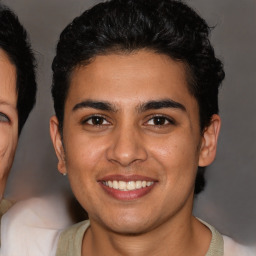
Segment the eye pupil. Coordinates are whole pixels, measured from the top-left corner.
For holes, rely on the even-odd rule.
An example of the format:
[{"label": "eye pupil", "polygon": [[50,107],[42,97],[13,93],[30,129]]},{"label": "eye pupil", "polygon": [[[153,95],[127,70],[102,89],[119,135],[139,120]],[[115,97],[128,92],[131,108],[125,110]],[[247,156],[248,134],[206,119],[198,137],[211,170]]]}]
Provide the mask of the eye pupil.
[{"label": "eye pupil", "polygon": [[92,120],[93,125],[102,125],[103,123],[103,118],[101,117],[93,117]]},{"label": "eye pupil", "polygon": [[155,117],[154,120],[154,124],[157,125],[164,125],[165,123],[165,118],[163,117]]}]

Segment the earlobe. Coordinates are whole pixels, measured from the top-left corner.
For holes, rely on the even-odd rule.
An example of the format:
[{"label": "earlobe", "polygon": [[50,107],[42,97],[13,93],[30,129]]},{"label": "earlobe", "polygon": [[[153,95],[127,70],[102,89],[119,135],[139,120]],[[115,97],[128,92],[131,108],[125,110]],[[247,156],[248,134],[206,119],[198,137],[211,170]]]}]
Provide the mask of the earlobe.
[{"label": "earlobe", "polygon": [[58,120],[56,116],[52,116],[50,120],[50,134],[53,145],[58,159],[58,169],[61,174],[66,175],[67,171],[66,170],[65,157],[63,145],[60,132],[59,129],[59,124]]},{"label": "earlobe", "polygon": [[210,165],[213,161],[215,159],[217,147],[217,143],[220,129],[221,125],[221,120],[219,116],[220,115],[214,114],[211,119],[211,122],[209,126],[205,128],[203,135],[201,146],[200,150],[199,163],[198,165],[202,167]]}]

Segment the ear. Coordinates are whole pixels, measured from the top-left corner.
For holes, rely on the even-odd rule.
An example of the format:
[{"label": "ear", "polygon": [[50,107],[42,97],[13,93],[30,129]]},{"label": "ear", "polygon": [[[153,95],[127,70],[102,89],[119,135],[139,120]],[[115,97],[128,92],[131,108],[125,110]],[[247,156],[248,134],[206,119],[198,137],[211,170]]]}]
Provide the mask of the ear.
[{"label": "ear", "polygon": [[209,126],[205,128],[203,135],[201,146],[200,150],[199,163],[198,165],[202,167],[210,165],[213,161],[215,159],[217,147],[217,142],[221,125],[221,120],[219,116],[220,115],[214,114],[211,119],[211,121]]},{"label": "ear", "polygon": [[58,171],[64,175],[68,174],[67,173],[65,159],[65,155],[62,141],[61,136],[59,129],[59,124],[58,120],[56,116],[52,116],[50,119],[50,134],[53,145],[58,159]]}]

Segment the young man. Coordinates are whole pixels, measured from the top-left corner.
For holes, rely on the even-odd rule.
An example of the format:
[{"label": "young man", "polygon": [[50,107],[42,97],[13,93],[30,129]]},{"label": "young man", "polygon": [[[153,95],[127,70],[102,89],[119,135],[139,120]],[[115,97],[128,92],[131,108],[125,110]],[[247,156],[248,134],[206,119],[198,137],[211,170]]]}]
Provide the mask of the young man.
[{"label": "young man", "polygon": [[36,92],[35,69],[35,62],[27,36],[26,32],[20,23],[15,14],[4,6],[0,5],[0,159],[1,163],[0,168],[0,198],[1,202],[0,207],[0,217],[4,214],[11,205],[9,201],[2,199],[8,175],[12,165],[19,136],[24,125],[35,103]]},{"label": "young man", "polygon": [[204,20],[191,9],[180,1],[164,0],[112,0],[97,5],[76,18],[61,34],[53,64],[53,84],[52,91],[56,116],[52,117],[50,123],[50,132],[58,159],[58,169],[64,175],[68,175],[73,192],[83,208],[87,211],[90,219],[62,232],[58,244],[56,255],[173,255],[178,256],[193,255],[224,255],[223,237],[210,225],[192,216],[194,194],[202,191],[204,183],[202,168],[211,164],[215,157],[218,137],[221,122],[218,113],[218,89],[224,77],[224,73],[221,62],[215,57],[213,49],[209,41],[209,28]]}]

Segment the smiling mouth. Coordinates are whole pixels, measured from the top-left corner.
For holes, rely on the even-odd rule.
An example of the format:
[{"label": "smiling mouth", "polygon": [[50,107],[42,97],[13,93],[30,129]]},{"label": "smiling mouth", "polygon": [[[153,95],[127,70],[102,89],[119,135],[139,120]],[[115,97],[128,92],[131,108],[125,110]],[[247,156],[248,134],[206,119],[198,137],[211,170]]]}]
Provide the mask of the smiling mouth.
[{"label": "smiling mouth", "polygon": [[135,181],[131,181],[125,182],[127,181],[122,181],[112,180],[114,181],[108,180],[110,181],[102,181],[102,184],[110,188],[112,188],[116,190],[123,191],[131,191],[138,190],[144,188],[149,187],[154,185],[154,182],[152,181],[139,180]]},{"label": "smiling mouth", "polygon": [[98,180],[98,182],[101,186],[103,190],[104,191],[113,198],[114,198],[120,201],[132,201],[140,198],[144,196],[152,191],[158,181],[152,178],[139,175],[131,175],[127,176],[123,175],[109,175],[109,176],[102,177],[104,178]]}]

